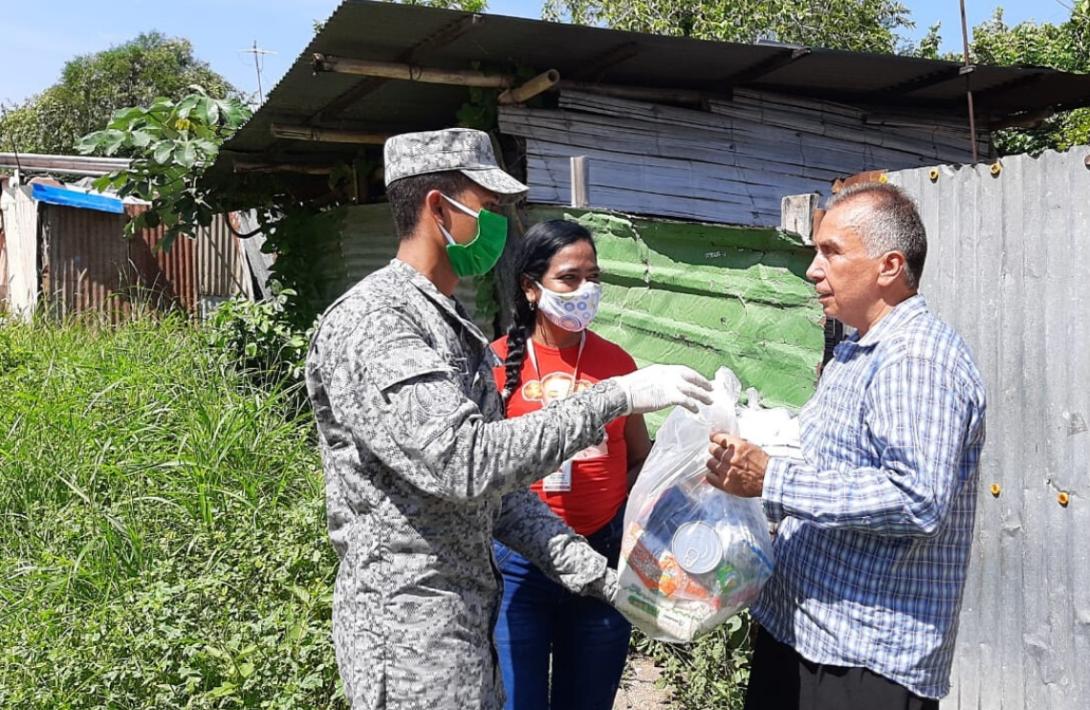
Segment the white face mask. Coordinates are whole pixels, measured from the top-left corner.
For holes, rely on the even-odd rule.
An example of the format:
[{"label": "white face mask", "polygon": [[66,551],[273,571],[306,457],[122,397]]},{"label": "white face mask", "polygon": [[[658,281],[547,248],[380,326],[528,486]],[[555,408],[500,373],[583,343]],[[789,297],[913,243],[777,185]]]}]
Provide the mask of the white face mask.
[{"label": "white face mask", "polygon": [[601,287],[599,283],[586,280],[577,290],[570,292],[557,292],[546,288],[539,283],[535,283],[541,291],[541,297],[537,304],[543,314],[553,323],[559,327],[570,332],[580,332],[585,330],[596,316],[601,298]]}]

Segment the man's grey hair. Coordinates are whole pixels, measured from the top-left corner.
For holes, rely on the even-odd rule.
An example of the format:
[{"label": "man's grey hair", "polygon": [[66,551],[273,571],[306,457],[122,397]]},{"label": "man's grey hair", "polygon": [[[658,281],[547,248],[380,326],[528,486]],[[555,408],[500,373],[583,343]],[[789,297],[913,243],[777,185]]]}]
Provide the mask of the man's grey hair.
[{"label": "man's grey hair", "polygon": [[926,232],[914,202],[901,188],[885,183],[870,182],[853,185],[840,191],[828,202],[827,211],[840,207],[856,207],[845,225],[859,234],[869,256],[874,257],[893,251],[898,251],[905,254],[907,285],[916,290],[922,277],[927,251]]}]

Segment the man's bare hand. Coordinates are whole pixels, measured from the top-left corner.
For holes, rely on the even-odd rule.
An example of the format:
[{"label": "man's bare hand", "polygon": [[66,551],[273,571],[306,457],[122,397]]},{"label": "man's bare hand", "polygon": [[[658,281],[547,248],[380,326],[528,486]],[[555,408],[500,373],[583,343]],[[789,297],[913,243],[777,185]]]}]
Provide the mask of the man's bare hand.
[{"label": "man's bare hand", "polygon": [[764,478],[769,459],[768,455],[759,447],[741,438],[726,434],[716,434],[711,437],[710,458],[707,463],[706,478],[712,485],[728,493],[741,497],[758,497],[762,494]]}]

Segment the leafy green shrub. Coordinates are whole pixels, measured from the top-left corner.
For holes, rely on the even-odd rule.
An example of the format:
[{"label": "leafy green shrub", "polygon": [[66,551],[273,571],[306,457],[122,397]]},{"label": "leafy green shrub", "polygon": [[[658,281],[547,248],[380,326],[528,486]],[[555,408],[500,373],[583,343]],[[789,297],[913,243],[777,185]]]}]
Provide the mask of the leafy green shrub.
[{"label": "leafy green shrub", "polygon": [[4,320],[0,317],[0,374],[12,370],[23,364],[28,358],[28,354],[14,343],[10,332],[4,328]]},{"label": "leafy green shrub", "polygon": [[336,561],[325,532],[319,457],[309,438],[314,424],[306,413],[286,419],[285,392],[263,390],[207,346],[205,334],[183,320],[169,318],[159,323],[137,321],[115,329],[80,323],[1,326],[2,341],[26,356],[20,367],[0,370],[0,613],[0,708],[343,708],[330,635],[330,606]]},{"label": "leafy green shrub", "polygon": [[663,669],[663,679],[673,692],[674,699],[686,710],[706,710],[711,707],[720,710],[739,710],[743,707],[750,666],[752,624],[747,614],[743,613],[728,620],[726,624],[691,645],[668,644],[652,640],[634,630],[632,646],[634,650],[650,657]]},{"label": "leafy green shrub", "polygon": [[296,293],[289,289],[280,289],[270,298],[256,303],[244,298],[234,298],[223,303],[214,311],[207,325],[208,343],[225,353],[241,370],[255,376],[263,385],[301,381],[305,373],[305,360],[313,327],[305,329],[297,325],[289,302]]}]

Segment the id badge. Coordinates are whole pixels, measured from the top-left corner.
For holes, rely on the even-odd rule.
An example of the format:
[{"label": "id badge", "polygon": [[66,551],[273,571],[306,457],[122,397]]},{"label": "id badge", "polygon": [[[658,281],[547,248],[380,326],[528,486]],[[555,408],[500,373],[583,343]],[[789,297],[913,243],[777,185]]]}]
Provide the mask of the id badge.
[{"label": "id badge", "polygon": [[568,492],[572,490],[572,464],[571,460],[566,460],[561,466],[559,470],[546,476],[542,481],[542,490],[549,493]]}]

